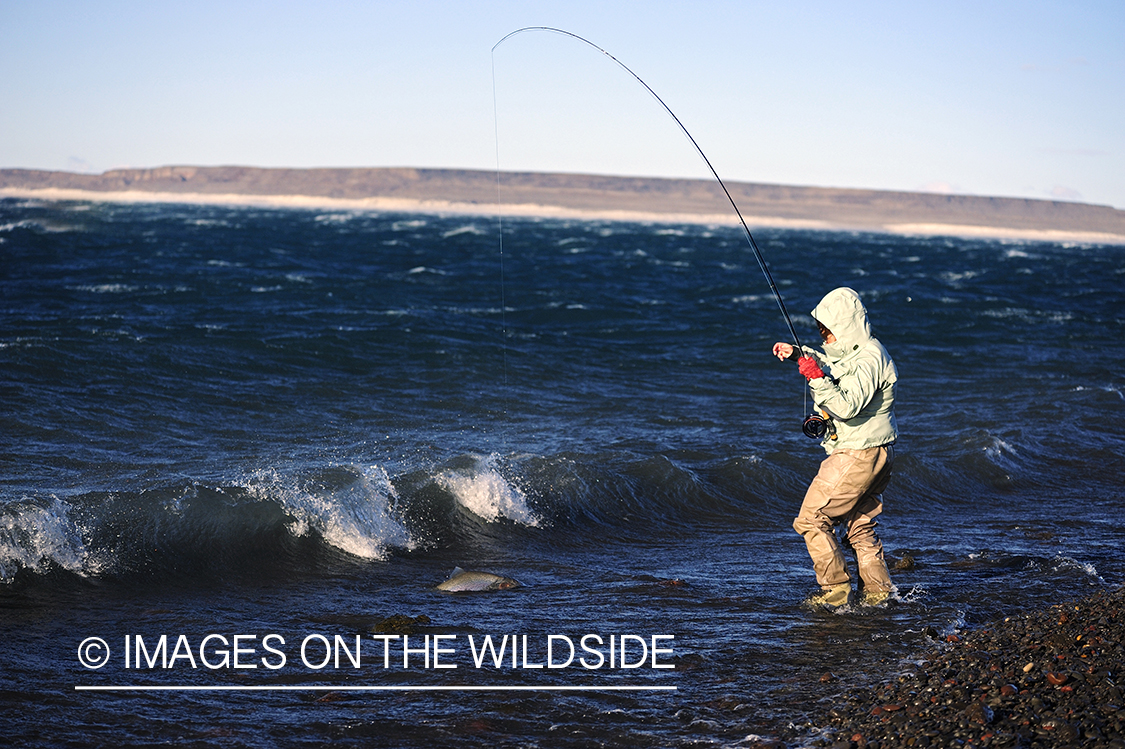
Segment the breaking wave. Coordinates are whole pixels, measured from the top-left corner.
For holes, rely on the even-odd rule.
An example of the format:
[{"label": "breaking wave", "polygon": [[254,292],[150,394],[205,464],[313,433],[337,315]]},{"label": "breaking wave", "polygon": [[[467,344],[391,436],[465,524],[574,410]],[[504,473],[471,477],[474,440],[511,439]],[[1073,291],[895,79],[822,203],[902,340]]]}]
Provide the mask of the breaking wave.
[{"label": "breaking wave", "polygon": [[0,509],[0,581],[10,582],[21,568],[41,573],[56,568],[83,575],[90,571],[96,571],[96,565],[91,567],[82,531],[71,518],[68,505],[55,497],[40,502],[25,500],[12,503]]},{"label": "breaking wave", "polygon": [[494,454],[476,459],[473,464],[464,469],[443,471],[438,477],[438,483],[453,496],[459,505],[486,521],[496,521],[504,517],[523,525],[534,527],[540,525],[540,520],[529,507],[525,492],[502,476],[498,468],[499,455]]}]

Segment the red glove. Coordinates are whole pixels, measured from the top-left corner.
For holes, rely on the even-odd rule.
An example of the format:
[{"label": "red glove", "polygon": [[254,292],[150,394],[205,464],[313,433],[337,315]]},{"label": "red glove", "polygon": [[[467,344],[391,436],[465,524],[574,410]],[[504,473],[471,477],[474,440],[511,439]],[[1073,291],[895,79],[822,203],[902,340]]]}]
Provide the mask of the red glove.
[{"label": "red glove", "polygon": [[803,356],[798,360],[799,372],[806,377],[809,381],[824,377],[824,373],[813,358],[808,356]]}]

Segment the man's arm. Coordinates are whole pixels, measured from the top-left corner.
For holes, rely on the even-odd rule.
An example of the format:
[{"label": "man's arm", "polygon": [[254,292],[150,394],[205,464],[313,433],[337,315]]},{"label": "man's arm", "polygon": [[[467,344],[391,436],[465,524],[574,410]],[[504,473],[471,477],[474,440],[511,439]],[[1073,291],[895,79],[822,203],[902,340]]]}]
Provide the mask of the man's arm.
[{"label": "man's arm", "polygon": [[828,376],[810,381],[814,402],[835,418],[842,420],[847,420],[855,417],[869,404],[880,387],[878,362],[870,358],[866,358],[858,363],[854,371],[836,381]]}]

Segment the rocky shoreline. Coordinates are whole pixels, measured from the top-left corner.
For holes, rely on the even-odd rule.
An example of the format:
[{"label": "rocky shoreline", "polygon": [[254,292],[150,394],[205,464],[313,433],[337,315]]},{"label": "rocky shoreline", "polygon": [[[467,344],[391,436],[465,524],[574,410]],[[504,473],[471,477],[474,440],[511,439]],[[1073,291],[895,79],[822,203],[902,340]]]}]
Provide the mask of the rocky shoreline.
[{"label": "rocky shoreline", "polygon": [[816,738],[785,737],[790,746],[832,747],[836,749],[891,749],[895,747],[1032,747],[1086,747],[1125,749],[1125,587],[1101,592],[1079,601],[1057,605],[1043,611],[1012,616],[962,636],[950,635],[906,670],[875,688],[855,688],[845,692],[819,724],[825,728]]}]

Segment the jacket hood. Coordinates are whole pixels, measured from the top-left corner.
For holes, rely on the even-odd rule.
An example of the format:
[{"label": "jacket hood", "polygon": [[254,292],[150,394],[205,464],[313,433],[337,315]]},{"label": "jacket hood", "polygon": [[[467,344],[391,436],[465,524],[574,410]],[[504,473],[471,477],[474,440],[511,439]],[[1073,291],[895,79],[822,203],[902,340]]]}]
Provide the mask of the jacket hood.
[{"label": "jacket hood", "polygon": [[811,312],[812,317],[829,329],[836,338],[836,344],[825,344],[825,352],[837,359],[870,341],[872,336],[866,308],[855,291],[844,286],[830,291]]}]

